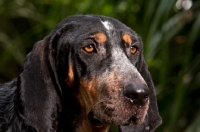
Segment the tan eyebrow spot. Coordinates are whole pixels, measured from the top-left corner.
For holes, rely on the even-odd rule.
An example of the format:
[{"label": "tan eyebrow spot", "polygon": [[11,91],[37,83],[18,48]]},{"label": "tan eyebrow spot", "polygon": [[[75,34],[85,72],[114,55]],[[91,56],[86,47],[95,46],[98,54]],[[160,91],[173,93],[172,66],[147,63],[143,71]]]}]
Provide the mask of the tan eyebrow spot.
[{"label": "tan eyebrow spot", "polygon": [[131,36],[128,34],[124,34],[122,38],[123,38],[124,42],[128,44],[131,44],[132,42]]},{"label": "tan eyebrow spot", "polygon": [[104,43],[106,40],[107,39],[105,34],[101,32],[96,33],[94,35],[94,39],[99,43]]}]

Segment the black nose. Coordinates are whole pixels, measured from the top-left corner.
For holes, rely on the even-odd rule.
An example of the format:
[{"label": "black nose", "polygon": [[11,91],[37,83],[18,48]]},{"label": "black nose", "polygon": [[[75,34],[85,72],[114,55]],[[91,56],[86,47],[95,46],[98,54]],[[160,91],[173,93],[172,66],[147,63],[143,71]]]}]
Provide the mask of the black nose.
[{"label": "black nose", "polygon": [[144,84],[129,84],[125,87],[124,88],[124,96],[128,98],[131,102],[139,106],[142,106],[146,104],[149,96],[149,92],[148,87]]}]

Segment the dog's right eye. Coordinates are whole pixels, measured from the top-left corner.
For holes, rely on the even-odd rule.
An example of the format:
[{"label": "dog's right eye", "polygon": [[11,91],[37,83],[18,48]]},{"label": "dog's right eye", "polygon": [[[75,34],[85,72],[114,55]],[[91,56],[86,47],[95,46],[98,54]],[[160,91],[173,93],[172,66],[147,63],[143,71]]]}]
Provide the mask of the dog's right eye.
[{"label": "dog's right eye", "polygon": [[84,51],[88,53],[90,53],[94,52],[95,49],[93,44],[90,44],[84,47],[83,48]]},{"label": "dog's right eye", "polygon": [[130,49],[131,54],[134,55],[137,51],[137,47],[135,46],[131,46]]}]

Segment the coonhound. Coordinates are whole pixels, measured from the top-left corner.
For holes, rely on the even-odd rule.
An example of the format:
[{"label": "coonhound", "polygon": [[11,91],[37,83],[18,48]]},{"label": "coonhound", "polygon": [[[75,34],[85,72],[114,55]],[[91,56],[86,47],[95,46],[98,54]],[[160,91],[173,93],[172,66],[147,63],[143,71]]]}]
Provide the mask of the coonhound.
[{"label": "coonhound", "polygon": [[119,132],[147,132],[154,131],[162,122],[158,111],[155,90],[148,68],[144,60],[142,44],[141,40],[135,32],[131,29],[117,20],[105,16],[89,15],[75,15],[65,19],[58,24],[47,37],[35,44],[31,52],[27,55],[21,71],[17,79],[7,83],[0,85],[0,132],[106,132],[112,124],[118,126]]}]

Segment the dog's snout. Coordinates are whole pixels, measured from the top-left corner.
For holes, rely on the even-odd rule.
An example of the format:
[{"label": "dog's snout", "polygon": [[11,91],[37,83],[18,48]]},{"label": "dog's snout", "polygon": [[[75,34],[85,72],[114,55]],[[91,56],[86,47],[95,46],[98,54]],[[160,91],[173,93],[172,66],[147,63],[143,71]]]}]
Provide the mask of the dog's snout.
[{"label": "dog's snout", "polygon": [[139,106],[142,106],[146,104],[149,96],[149,91],[146,85],[144,84],[128,84],[128,85],[124,87],[124,96],[128,98],[131,102]]}]

